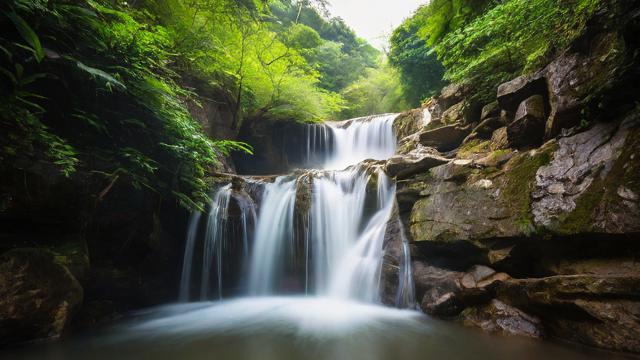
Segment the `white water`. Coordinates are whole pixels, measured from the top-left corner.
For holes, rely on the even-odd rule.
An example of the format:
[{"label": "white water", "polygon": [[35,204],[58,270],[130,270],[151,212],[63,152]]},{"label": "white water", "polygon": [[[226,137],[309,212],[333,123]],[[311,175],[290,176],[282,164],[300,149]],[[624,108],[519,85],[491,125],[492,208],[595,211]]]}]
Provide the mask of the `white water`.
[{"label": "white water", "polygon": [[296,187],[295,179],[288,179],[280,176],[274,183],[266,185],[261,207],[259,214],[250,266],[248,291],[249,295],[266,295],[275,293],[275,284],[282,272],[284,263],[291,260],[289,254],[294,245],[294,210]]},{"label": "white water", "polygon": [[[200,278],[199,295],[200,300],[208,300],[211,296],[215,285],[216,295],[221,299],[223,288],[223,266],[229,245],[229,241],[237,240],[237,234],[229,217],[229,206],[233,191],[230,184],[218,189],[215,193],[208,212],[202,247],[200,254],[196,253],[200,222],[202,215],[198,210],[192,214],[189,223],[183,263],[179,297],[179,301],[188,301],[191,297],[192,293],[193,273],[194,267],[199,266],[200,271],[196,280]],[[256,214],[252,204],[236,200],[240,209],[239,230],[242,241],[242,247],[245,253],[248,253],[250,226],[255,222]],[[201,261],[194,261],[199,254]]]},{"label": "white water", "polygon": [[[383,115],[321,125],[310,125],[307,131],[307,153],[310,164],[314,162],[321,170],[311,170],[302,175],[280,176],[273,181],[264,183],[254,235],[249,245],[245,244],[244,249],[250,248],[245,294],[251,296],[266,296],[294,292],[337,299],[376,303],[380,301],[380,275],[384,253],[383,246],[386,229],[395,205],[395,186],[379,167],[358,164],[367,159],[386,159],[394,154],[396,146],[393,124],[396,115]],[[200,295],[203,300],[210,296],[212,277],[215,273],[218,297],[222,292],[222,253],[229,239],[227,212],[231,190],[229,184],[217,192],[208,217],[204,245]],[[181,300],[188,298],[191,271],[198,214],[194,214],[188,233],[181,290]],[[397,306],[413,307],[413,284],[411,279],[410,260],[401,262]],[[304,204],[295,204],[300,181],[311,178],[308,209],[302,210]],[[303,232],[297,231],[299,226],[296,211],[306,211]],[[403,254],[409,258],[408,247],[405,242]],[[242,241],[247,242],[246,229]],[[209,271],[214,263],[216,267],[213,272]]]},{"label": "white water", "polygon": [[[379,301],[379,285],[380,273],[383,257],[383,242],[386,228],[394,203],[395,187],[390,184],[387,177],[382,171],[377,170],[377,205],[376,210],[367,222],[363,217],[363,209],[355,207],[353,213],[357,214],[360,218],[351,218],[333,210],[335,202],[342,202],[341,197],[332,198],[325,202],[326,208],[324,208],[320,215],[334,220],[324,224],[326,230],[336,228],[340,225],[351,228],[356,233],[355,237],[341,236],[334,234],[321,240],[341,250],[333,254],[333,264],[317,270],[318,273],[327,274],[329,280],[327,295],[335,297],[355,299],[371,303]],[[357,189],[356,198],[363,197],[366,190],[366,181],[363,187]],[[361,222],[366,223],[363,230],[358,232],[358,228]],[[315,214],[311,219],[317,219],[319,215]],[[351,220],[356,220],[352,223],[346,223]],[[361,179],[361,174],[355,179]],[[329,197],[335,194],[329,193]],[[318,240],[316,244],[323,242]]]},{"label": "white water", "polygon": [[[395,153],[396,147],[396,141],[393,131],[393,122],[398,114],[387,114],[373,117],[356,119],[343,122],[327,122],[326,125],[331,132],[333,141],[333,145],[328,158],[322,166],[323,169],[330,170],[340,170],[368,159],[381,160],[387,159]],[[325,139],[325,143],[329,142]]]}]

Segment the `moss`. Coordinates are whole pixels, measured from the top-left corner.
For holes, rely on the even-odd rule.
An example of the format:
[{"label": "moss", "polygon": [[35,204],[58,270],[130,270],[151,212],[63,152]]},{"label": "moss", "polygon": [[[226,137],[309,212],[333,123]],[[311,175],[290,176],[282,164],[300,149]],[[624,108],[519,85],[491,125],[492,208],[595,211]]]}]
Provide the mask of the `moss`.
[{"label": "moss", "polygon": [[467,158],[475,154],[480,153],[485,153],[489,151],[491,142],[488,140],[474,139],[462,145],[459,149],[457,155],[458,158]]},{"label": "moss", "polygon": [[518,155],[511,159],[505,166],[505,179],[501,196],[506,206],[510,207],[516,216],[516,221],[522,232],[528,235],[536,231],[533,221],[531,211],[531,193],[533,189],[535,181],[535,174],[539,168],[548,164],[551,162],[553,153],[556,149],[556,144],[551,141],[533,153],[529,152]]},{"label": "moss", "polygon": [[489,160],[494,161],[498,160],[498,159],[507,155],[511,153],[512,151],[512,149],[500,149],[502,150],[497,150],[493,151],[487,156]]}]

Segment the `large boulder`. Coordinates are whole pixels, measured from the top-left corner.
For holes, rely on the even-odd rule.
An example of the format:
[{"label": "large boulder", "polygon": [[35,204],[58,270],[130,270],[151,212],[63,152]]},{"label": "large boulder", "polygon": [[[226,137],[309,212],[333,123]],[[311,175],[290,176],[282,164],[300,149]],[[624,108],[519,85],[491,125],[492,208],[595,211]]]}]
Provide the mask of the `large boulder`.
[{"label": "large boulder", "polygon": [[83,299],[83,290],[77,280],[65,266],[56,263],[54,255],[47,251],[34,248],[13,249],[0,256],[0,345],[35,340],[59,338],[67,328],[74,314],[81,304]]},{"label": "large boulder", "polygon": [[572,275],[570,276],[555,276],[537,279],[508,280],[502,284],[498,291],[499,299],[540,318],[550,335],[608,349],[620,351],[640,352],[640,290],[640,276],[622,276]]},{"label": "large boulder", "polygon": [[423,172],[433,167],[447,163],[450,160],[440,155],[433,149],[418,145],[417,147],[405,155],[396,155],[387,160],[384,169],[387,174],[388,175],[397,179],[403,179],[415,174]]},{"label": "large boulder", "polygon": [[472,129],[472,125],[463,125],[459,123],[457,124],[447,125],[431,130],[424,131],[419,134],[419,141],[423,146],[431,147],[443,152],[449,151],[457,148],[470,133]]},{"label": "large boulder", "polygon": [[517,110],[513,122],[507,125],[507,131],[509,143],[512,147],[519,148],[529,146],[540,145],[543,140],[545,129],[545,117],[544,100],[541,95],[534,95],[521,102]]},{"label": "large boulder", "polygon": [[439,95],[436,99],[443,109],[445,110],[449,108],[463,100],[468,90],[464,85],[454,83],[447,86],[442,89]]},{"label": "large boulder", "polygon": [[541,75],[537,74],[535,75],[524,75],[502,84],[498,87],[497,94],[497,100],[501,108],[507,112],[514,113],[523,101],[535,95],[547,95],[547,90],[545,80]]},{"label": "large boulder", "polygon": [[[549,92],[550,115],[546,125],[546,139],[552,138],[558,135],[563,128],[569,128],[580,124],[584,109],[594,102],[593,107],[598,108],[605,103],[604,99],[593,95],[600,93],[608,87],[612,87],[625,67],[624,49],[625,45],[622,34],[614,31],[608,31],[595,35],[586,36],[580,44],[553,61],[538,74],[547,80]],[[612,106],[605,116],[610,116],[612,112],[621,111],[628,111],[627,105]],[[620,96],[624,96],[622,90]],[[634,103],[630,99],[628,103]]]},{"label": "large boulder", "polygon": [[460,102],[452,106],[442,113],[441,122],[445,125],[449,125],[459,123],[465,123],[465,109],[466,105],[465,102]]}]

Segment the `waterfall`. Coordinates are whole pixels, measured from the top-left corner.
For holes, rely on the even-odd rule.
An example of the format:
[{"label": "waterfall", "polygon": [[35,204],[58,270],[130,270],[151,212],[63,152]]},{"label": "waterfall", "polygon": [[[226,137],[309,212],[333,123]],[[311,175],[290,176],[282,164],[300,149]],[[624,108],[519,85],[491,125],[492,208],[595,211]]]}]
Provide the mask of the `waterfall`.
[{"label": "waterfall", "polygon": [[401,223],[400,224],[400,231],[402,239],[402,255],[399,267],[399,285],[396,297],[396,306],[400,308],[408,308],[416,306],[415,293],[411,263],[410,249],[408,240],[403,227]]},{"label": "waterfall", "polygon": [[[392,114],[307,126],[305,147],[307,166],[315,169],[277,177],[270,180],[244,178],[255,186],[262,187],[253,236],[248,236],[247,222],[243,223],[242,254],[228,257],[245,259],[248,266],[238,277],[248,279],[241,293],[251,296],[264,296],[295,292],[315,296],[375,303],[380,301],[380,282],[386,231],[395,206],[395,185],[381,169],[381,164],[361,163],[366,159],[383,160],[395,154],[396,142],[392,124],[397,115]],[[215,283],[218,295],[223,293],[223,255],[231,242],[239,242],[240,238],[229,238],[228,210],[231,193],[231,184],[219,189],[214,198],[208,215],[204,242],[200,297],[204,299],[210,296],[211,283]],[[403,233],[398,292],[396,302],[398,306],[411,307],[414,303],[409,248]],[[194,212],[188,230],[180,298],[186,300],[192,275],[192,263],[200,214]]]},{"label": "waterfall", "polygon": [[[248,254],[250,229],[255,222],[256,216],[255,209],[252,203],[234,195],[231,183],[220,188],[214,193],[207,216],[202,244],[198,248],[197,236],[201,233],[200,229],[202,213],[197,211],[192,214],[189,223],[184,255],[179,297],[179,301],[187,301],[191,298],[194,281],[199,279],[199,299],[204,300],[209,299],[215,288],[218,299],[222,297],[225,259],[229,253],[230,246],[229,242],[233,240],[240,234],[242,241],[241,246],[244,253]],[[229,209],[232,197],[239,211],[238,219],[232,219],[229,213]],[[198,254],[201,261],[194,261]],[[194,270],[201,270],[195,275]]]},{"label": "waterfall", "polygon": [[189,288],[191,277],[193,258],[198,226],[201,216],[201,211],[195,211],[191,216],[189,222],[183,262],[183,266],[180,287],[179,300],[183,302],[189,300]]},{"label": "waterfall", "polygon": [[[379,281],[383,255],[383,243],[387,221],[391,214],[395,194],[393,186],[389,184],[388,177],[378,169],[377,174],[376,210],[365,225],[363,230],[351,237],[325,237],[322,242],[334,243],[333,247],[341,249],[340,253],[335,254],[337,266],[330,266],[320,271],[329,275],[329,287],[328,296],[355,299],[370,302],[376,302],[379,297]],[[361,217],[355,223],[355,231],[362,219],[362,210],[353,212]],[[327,223],[327,228],[335,227],[336,224]],[[359,189],[363,195],[366,189]]]},{"label": "waterfall", "polygon": [[296,180],[285,177],[278,177],[274,183],[266,185],[255,234],[254,246],[251,261],[248,290],[250,295],[266,295],[274,293],[276,282],[282,273],[285,264],[291,261],[290,251],[294,246],[294,230],[293,223],[296,188]]},{"label": "waterfall", "polygon": [[[361,118],[340,122],[327,122],[325,126],[330,132],[330,136],[325,135],[325,138],[332,138],[332,147],[328,148],[327,160],[322,164],[322,168],[328,170],[340,170],[368,159],[380,160],[387,159],[395,153],[396,145],[396,140],[393,131],[393,122],[398,114],[388,114],[380,116]],[[329,143],[329,140],[325,140],[324,144]]]}]

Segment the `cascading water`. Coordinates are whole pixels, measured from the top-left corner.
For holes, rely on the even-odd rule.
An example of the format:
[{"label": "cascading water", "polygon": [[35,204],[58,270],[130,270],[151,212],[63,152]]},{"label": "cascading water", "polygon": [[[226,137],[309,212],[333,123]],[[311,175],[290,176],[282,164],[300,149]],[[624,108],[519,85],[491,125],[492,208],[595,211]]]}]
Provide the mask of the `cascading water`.
[{"label": "cascading water", "polygon": [[[396,140],[393,130],[393,122],[398,114],[388,114],[372,117],[355,119],[341,122],[327,122],[325,126],[330,132],[330,136],[324,135],[325,140],[320,144],[332,144],[327,150],[328,154],[325,161],[322,165],[322,169],[329,170],[340,170],[368,159],[381,160],[386,159],[395,154],[396,146]],[[316,141],[312,137],[310,141]],[[318,149],[317,145],[314,149]]]},{"label": "cascading water", "polygon": [[[239,218],[231,219],[229,212],[230,201],[233,197],[234,192],[231,183],[218,189],[215,193],[207,217],[202,245],[198,247],[197,241],[200,228],[201,212],[197,211],[192,214],[189,223],[183,263],[179,297],[180,301],[187,301],[192,298],[194,267],[200,270],[196,279],[200,279],[198,298],[205,301],[213,294],[214,286],[218,297],[222,298],[223,282],[223,266],[230,247],[229,241],[236,240],[239,234],[242,240],[240,244],[244,253],[248,255],[250,228],[256,223],[256,213],[253,203],[244,199],[235,198],[239,213]],[[201,261],[194,261],[198,249]]]},{"label": "cascading water", "polygon": [[[263,188],[253,240],[244,249],[251,248],[247,272],[243,275],[248,279],[244,293],[250,296],[261,296],[297,292],[309,295],[355,300],[374,303],[380,300],[379,280],[384,253],[383,249],[386,229],[395,205],[395,186],[377,164],[361,163],[366,159],[382,160],[394,155],[396,144],[393,125],[396,115],[391,114],[340,122],[308,125],[306,147],[308,162],[320,169],[289,175],[281,176],[270,182],[261,182]],[[209,296],[208,284],[214,277],[218,295],[222,293],[221,256],[224,244],[235,239],[226,239],[228,225],[225,221],[231,188],[229,184],[217,192],[209,213],[205,235],[200,297]],[[181,299],[185,300],[189,291],[188,283],[192,280],[191,260],[194,254],[196,223],[200,215],[195,213],[189,228],[181,288]],[[403,261],[401,265],[397,305],[407,307],[413,306],[410,261]],[[309,178],[309,204],[297,203],[297,198],[305,191],[299,184]],[[304,220],[304,231],[298,231],[300,214]],[[409,257],[407,245],[402,255]],[[305,274],[290,274],[300,269]],[[296,287],[297,280],[305,284]]]},{"label": "cascading water", "polygon": [[252,295],[266,295],[275,293],[275,284],[282,272],[285,264],[292,260],[291,249],[295,248],[294,237],[294,208],[296,189],[295,179],[288,179],[280,176],[274,183],[266,185],[257,225],[252,258],[250,263],[248,293]]}]

